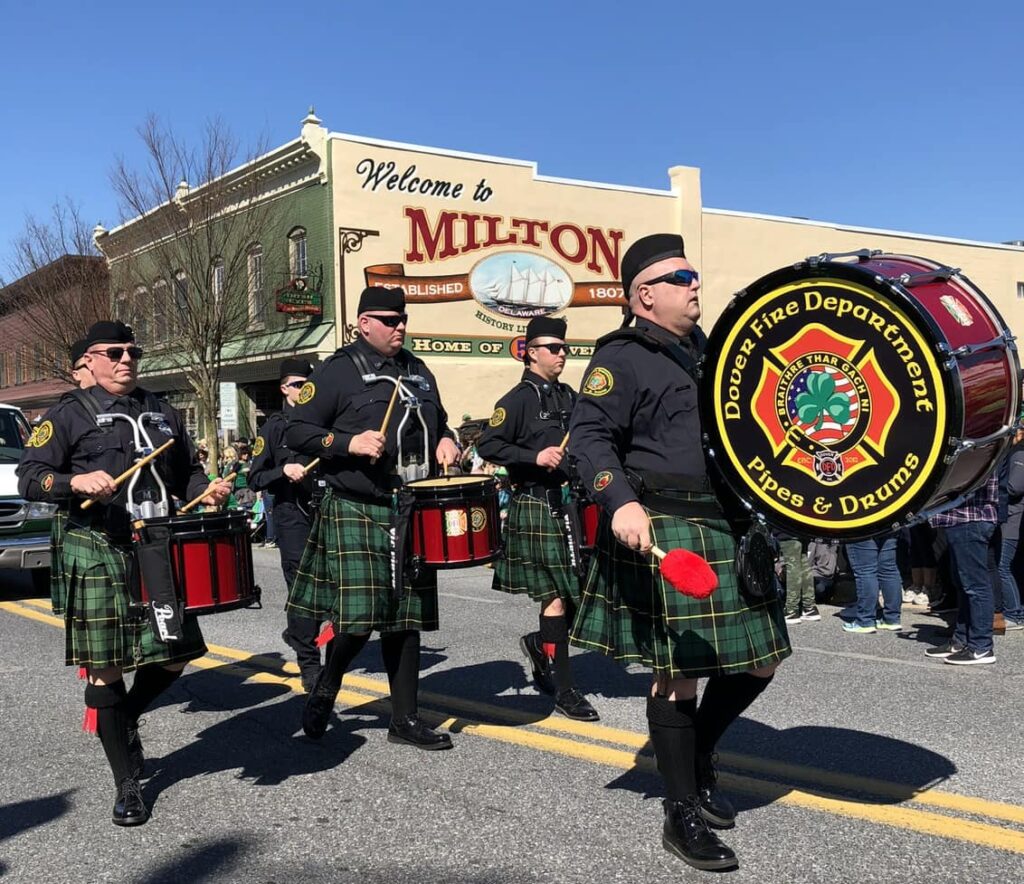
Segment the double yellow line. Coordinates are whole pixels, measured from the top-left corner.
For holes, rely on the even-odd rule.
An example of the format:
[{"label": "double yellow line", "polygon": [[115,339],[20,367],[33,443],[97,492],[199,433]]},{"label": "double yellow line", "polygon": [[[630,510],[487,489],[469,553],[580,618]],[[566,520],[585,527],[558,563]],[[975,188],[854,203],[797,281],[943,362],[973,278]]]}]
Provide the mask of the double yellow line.
[{"label": "double yellow line", "polygon": [[[932,789],[916,792],[906,785],[732,753],[721,753],[722,764],[743,773],[722,772],[721,783],[727,788],[756,795],[778,803],[899,828],[1021,854],[1024,850],[1024,807]],[[452,730],[618,769],[655,771],[654,761],[648,752],[645,734],[557,717],[539,719],[525,712],[423,690],[419,699],[431,723]],[[300,694],[297,666],[279,659],[224,646],[209,645],[209,655],[192,662],[200,669],[217,669],[257,683],[282,685]],[[338,702],[376,712],[387,712],[388,685],[382,680],[348,673]],[[0,610],[62,628],[63,620],[52,615],[48,601],[31,599],[20,602],[0,602]],[[861,802],[841,796],[836,792],[865,795]],[[984,820],[999,820],[1011,825],[1000,825]]]}]

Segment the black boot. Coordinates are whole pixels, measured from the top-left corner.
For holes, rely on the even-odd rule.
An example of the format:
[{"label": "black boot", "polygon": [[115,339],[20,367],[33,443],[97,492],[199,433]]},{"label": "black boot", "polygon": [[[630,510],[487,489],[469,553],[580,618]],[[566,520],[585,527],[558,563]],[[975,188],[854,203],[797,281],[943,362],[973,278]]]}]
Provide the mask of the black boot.
[{"label": "black boot", "polygon": [[131,826],[142,825],[148,821],[150,814],[144,802],[140,786],[137,779],[129,777],[125,779],[120,783],[117,796],[112,815],[112,822],[119,826]]},{"label": "black boot", "polygon": [[127,727],[129,760],[131,769],[131,778],[137,780],[141,779],[144,771],[145,757],[139,733],[139,725],[143,722],[138,722]]},{"label": "black boot", "polygon": [[577,688],[573,687],[557,694],[555,704],[555,710],[573,720],[586,721],[599,721],[599,715],[583,694]]},{"label": "black boot", "polygon": [[715,764],[718,755],[707,753],[697,753],[695,761],[695,770],[702,815],[712,828],[727,829],[734,827],[736,814],[735,809],[729,801],[717,788],[717,770]]},{"label": "black boot", "polygon": [[302,728],[307,737],[316,740],[321,739],[326,731],[336,698],[340,688],[340,684],[336,685],[330,683],[327,670],[323,668],[308,694],[302,717]]},{"label": "black boot", "polygon": [[737,868],[738,862],[735,853],[712,832],[701,814],[700,802],[695,796],[682,801],[664,800],[665,817],[662,840],[663,847],[693,867],[702,870],[727,870]]},{"label": "black boot", "polygon": [[531,664],[532,674],[535,685],[540,692],[554,697],[556,691],[550,668],[550,663],[541,645],[539,632],[533,632],[521,637],[519,644],[522,652]]},{"label": "black boot", "polygon": [[430,728],[415,715],[398,718],[392,718],[388,731],[388,742],[410,746],[429,751],[450,749],[454,747],[450,737],[447,733],[438,733]]}]

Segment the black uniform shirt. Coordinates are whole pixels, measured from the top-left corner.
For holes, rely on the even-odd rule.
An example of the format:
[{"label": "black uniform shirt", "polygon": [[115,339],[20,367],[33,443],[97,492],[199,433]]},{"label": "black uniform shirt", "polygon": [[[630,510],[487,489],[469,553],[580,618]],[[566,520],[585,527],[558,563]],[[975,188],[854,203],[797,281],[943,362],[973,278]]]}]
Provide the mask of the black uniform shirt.
[{"label": "black uniform shirt", "polygon": [[520,383],[499,400],[489,422],[477,444],[477,450],[482,459],[507,467],[512,484],[538,484],[548,487],[558,487],[570,478],[566,462],[554,471],[536,464],[537,453],[546,448],[560,445],[567,431],[576,396],[572,388],[557,381],[551,383],[527,368]]},{"label": "black uniform shirt", "polygon": [[569,448],[587,492],[611,514],[622,505],[638,499],[625,477],[624,468],[640,473],[653,472],[685,477],[694,485],[708,484],[701,438],[696,380],[666,351],[672,347],[683,347],[696,364],[697,354],[689,338],[681,341],[664,329],[644,319],[637,319],[635,329],[609,335],[600,341],[589,366],[571,422]]},{"label": "black uniform shirt", "polygon": [[268,418],[254,444],[252,464],[248,474],[248,487],[255,491],[269,491],[274,497],[274,503],[283,502],[299,503],[304,506],[309,503],[312,492],[312,477],[310,473],[301,482],[292,482],[284,473],[284,466],[288,464],[306,465],[313,459],[311,455],[301,454],[288,448],[286,435],[288,416],[293,410],[291,405],[285,404],[282,411],[274,414]]},{"label": "black uniform shirt", "polygon": [[[29,441],[18,468],[19,492],[25,499],[56,503],[76,520],[92,525],[121,540],[130,534],[129,517],[125,506],[129,479],[124,481],[113,498],[105,505],[98,503],[83,513],[80,505],[86,500],[72,493],[70,482],[72,476],[101,470],[116,478],[134,463],[134,440],[132,428],[126,421],[116,420],[108,427],[98,427],[93,414],[77,399],[67,394],[47,413]],[[179,413],[166,402],[139,388],[119,398],[97,385],[84,392],[92,398],[99,413],[126,414],[136,418],[145,411],[159,411],[165,419],[161,424],[147,423],[146,428],[156,448],[172,437],[176,443],[153,462],[169,493],[183,500],[190,500],[208,487],[208,482]],[[136,489],[136,498],[159,499],[147,468],[143,468]]]},{"label": "black uniform shirt", "polygon": [[[392,357],[381,356],[360,337],[355,343],[342,348],[317,368],[302,390],[288,422],[286,436],[289,446],[295,451],[321,458],[321,472],[330,487],[341,492],[369,498],[387,499],[399,483],[396,475],[398,450],[397,431],[407,409],[397,400],[387,428],[385,452],[374,464],[365,456],[348,454],[348,446],[353,437],[367,430],[379,431],[395,387],[388,381],[364,382],[361,368],[345,351],[351,348],[364,359],[371,373],[393,377],[412,374],[422,376],[429,387],[424,389],[410,383],[408,388],[422,403],[422,414],[428,430],[427,448],[428,466],[433,471],[436,446],[442,437],[455,438],[447,424],[447,415],[442,405],[434,376],[424,364],[404,349]],[[423,454],[422,428],[414,413],[410,413],[402,439],[404,455]]]}]

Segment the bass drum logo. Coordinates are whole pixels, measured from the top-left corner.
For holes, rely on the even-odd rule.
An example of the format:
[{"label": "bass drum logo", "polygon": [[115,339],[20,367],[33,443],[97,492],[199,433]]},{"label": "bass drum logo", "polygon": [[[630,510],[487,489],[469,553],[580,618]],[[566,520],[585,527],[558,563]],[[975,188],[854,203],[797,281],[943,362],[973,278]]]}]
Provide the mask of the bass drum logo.
[{"label": "bass drum logo", "polygon": [[899,304],[853,280],[813,277],[788,284],[772,283],[786,271],[778,271],[753,286],[745,298],[730,305],[709,338],[708,359],[702,381],[702,409],[712,451],[732,489],[775,525],[802,535],[853,537],[880,533],[913,515],[944,447],[947,403],[935,350]]}]

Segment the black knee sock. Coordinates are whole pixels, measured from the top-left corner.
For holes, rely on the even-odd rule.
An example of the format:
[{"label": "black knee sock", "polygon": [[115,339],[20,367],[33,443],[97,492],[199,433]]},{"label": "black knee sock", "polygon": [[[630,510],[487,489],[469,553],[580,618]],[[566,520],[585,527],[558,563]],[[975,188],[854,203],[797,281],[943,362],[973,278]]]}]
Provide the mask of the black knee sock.
[{"label": "black knee sock", "polygon": [[569,661],[568,630],[565,615],[546,616],[541,614],[539,619],[540,635],[540,640],[549,660],[553,660],[552,675],[557,693],[561,693],[574,687]]},{"label": "black knee sock", "polygon": [[682,801],[697,794],[695,774],[695,721],[697,710],[696,699],[686,700],[672,700],[659,696],[650,696],[647,701],[647,714],[649,731],[654,749],[658,768],[666,784],[667,796],[671,801]]},{"label": "black knee sock", "polygon": [[85,689],[85,702],[87,707],[96,709],[98,734],[113,775],[115,784],[119,785],[125,779],[131,777],[131,764],[129,754],[127,730],[131,722],[126,706],[127,693],[122,679],[109,685],[88,684]]},{"label": "black knee sock", "polygon": [[136,724],[139,718],[158,696],[170,687],[182,675],[182,670],[169,670],[160,664],[148,664],[139,668],[136,672],[132,686],[127,695],[126,710],[130,717],[132,724]]},{"label": "black knee sock", "polygon": [[369,638],[369,633],[357,634],[342,633],[335,636],[328,645],[327,656],[323,678],[321,684],[325,687],[333,689],[336,693],[341,687],[343,676],[351,663],[366,644]]},{"label": "black knee sock", "polygon": [[303,670],[310,667],[319,667],[321,663],[320,651],[315,642],[319,632],[319,623],[312,619],[288,612],[287,617],[287,632],[290,639],[289,643],[295,651],[298,665]]},{"label": "black knee sock", "polygon": [[403,718],[417,714],[418,708],[417,700],[420,662],[420,632],[412,630],[381,634],[381,653],[388,675],[391,693],[392,717],[396,719]]},{"label": "black knee sock", "polygon": [[742,714],[766,688],[774,676],[763,678],[746,673],[726,676],[713,676],[707,681],[697,718],[697,752],[704,754],[711,753],[730,724]]}]

